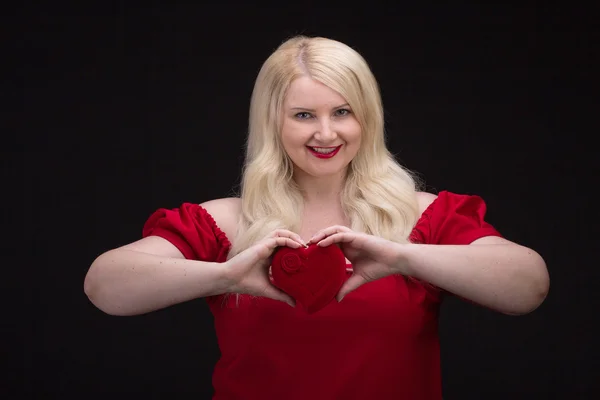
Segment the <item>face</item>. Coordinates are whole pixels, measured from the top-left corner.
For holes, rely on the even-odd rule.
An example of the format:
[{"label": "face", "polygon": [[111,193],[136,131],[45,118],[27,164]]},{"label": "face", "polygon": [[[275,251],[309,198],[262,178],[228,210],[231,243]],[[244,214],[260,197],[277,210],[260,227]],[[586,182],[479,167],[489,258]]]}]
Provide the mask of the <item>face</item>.
[{"label": "face", "polygon": [[292,81],[284,100],[281,139],[285,150],[295,165],[295,173],[303,173],[316,177],[328,176],[344,172],[348,165],[355,156],[360,146],[361,138],[361,126],[344,98],[337,92],[323,84],[305,76]]}]

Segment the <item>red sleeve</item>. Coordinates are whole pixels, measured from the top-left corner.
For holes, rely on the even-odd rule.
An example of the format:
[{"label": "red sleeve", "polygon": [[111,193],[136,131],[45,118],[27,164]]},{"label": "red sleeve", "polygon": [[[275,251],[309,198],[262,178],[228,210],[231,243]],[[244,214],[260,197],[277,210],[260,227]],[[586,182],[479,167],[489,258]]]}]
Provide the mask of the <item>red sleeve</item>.
[{"label": "red sleeve", "polygon": [[169,209],[161,208],[154,212],[148,219],[144,225],[142,233],[142,237],[153,236],[160,236],[167,240],[177,247],[187,259],[215,262],[225,262],[230,246],[230,242],[224,232],[219,228],[211,215],[200,205],[188,203],[183,203],[179,208]]},{"label": "red sleeve", "polygon": [[[413,243],[442,245],[467,245],[479,238],[486,236],[502,236],[492,225],[485,221],[486,205],[481,197],[472,195],[460,195],[445,191],[442,191],[423,213],[411,235],[411,239]],[[418,281],[436,299],[441,299],[441,295],[447,292],[426,282]]]},{"label": "red sleeve", "polygon": [[423,217],[427,232],[423,232],[424,242],[428,244],[453,245],[469,244],[478,239],[485,236],[502,236],[492,225],[485,221],[486,205],[481,197],[473,195],[463,195],[442,191],[423,214]]}]

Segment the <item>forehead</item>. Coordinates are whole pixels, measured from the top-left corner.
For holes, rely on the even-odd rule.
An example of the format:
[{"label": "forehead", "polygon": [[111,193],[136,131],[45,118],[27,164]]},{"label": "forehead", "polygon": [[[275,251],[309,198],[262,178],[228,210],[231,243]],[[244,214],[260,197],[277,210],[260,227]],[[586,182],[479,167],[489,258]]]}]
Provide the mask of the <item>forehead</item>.
[{"label": "forehead", "polygon": [[327,106],[336,107],[347,102],[338,92],[323,84],[308,77],[304,76],[292,81],[286,95],[284,101],[284,105],[288,107],[298,107],[317,108],[320,106]]}]

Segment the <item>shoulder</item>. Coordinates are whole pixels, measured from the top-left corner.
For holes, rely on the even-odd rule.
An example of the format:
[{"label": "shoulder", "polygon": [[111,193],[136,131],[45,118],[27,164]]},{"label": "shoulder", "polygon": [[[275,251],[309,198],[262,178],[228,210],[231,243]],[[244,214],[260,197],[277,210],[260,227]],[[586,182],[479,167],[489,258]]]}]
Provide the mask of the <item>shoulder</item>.
[{"label": "shoulder", "polygon": [[422,218],[416,229],[420,234],[416,241],[428,244],[469,244],[476,240],[485,236],[501,236],[495,228],[486,221],[486,203],[480,196],[471,194],[460,194],[447,191],[441,191],[436,195],[424,192],[418,192],[417,197]]},{"label": "shoulder", "polygon": [[210,200],[199,204],[213,218],[217,226],[225,233],[228,238],[232,239],[236,236],[239,219],[241,212],[241,198],[229,197],[227,198],[222,198]]},{"label": "shoulder", "polygon": [[438,194],[434,194],[426,192],[417,192],[416,196],[420,214],[426,213],[432,215],[442,216],[454,213],[465,214],[477,213],[486,213],[486,203],[480,196],[473,194],[466,194],[454,193],[446,190],[442,190]]},{"label": "shoulder", "polygon": [[423,212],[439,197],[436,195],[431,193],[425,192],[417,192],[416,195],[418,205],[419,209],[419,215],[423,214]]}]

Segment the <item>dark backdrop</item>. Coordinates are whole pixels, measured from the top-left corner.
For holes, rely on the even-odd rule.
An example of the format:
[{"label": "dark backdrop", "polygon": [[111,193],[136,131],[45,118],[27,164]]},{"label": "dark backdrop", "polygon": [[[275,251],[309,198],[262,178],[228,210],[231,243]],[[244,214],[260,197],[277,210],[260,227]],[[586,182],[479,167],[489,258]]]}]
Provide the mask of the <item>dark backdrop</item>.
[{"label": "dark backdrop", "polygon": [[17,223],[11,249],[21,249],[11,270],[18,273],[23,302],[9,299],[9,315],[17,318],[6,347],[16,358],[3,379],[15,398],[64,398],[72,394],[95,398],[134,396],[196,399],[210,397],[212,368],[219,355],[210,313],[201,299],[143,316],[124,318],[108,316],[91,306],[83,292],[83,279],[90,264],[101,252],[139,238],[144,221],[157,207],[176,207],[184,201],[197,202],[230,195],[238,182],[252,85],[262,61],[287,37],[297,33],[327,36],[354,46],[368,60],[383,90],[389,146],[404,165],[421,173],[431,191],[447,190],[482,195],[489,205],[488,219],[508,238],[538,250],[547,260],[553,284],[547,301],[531,315],[510,318],[450,298],[444,305],[441,320],[444,399],[589,399],[598,394],[599,365],[594,322],[598,263],[592,256],[597,231],[592,201],[597,169],[596,153],[584,136],[598,134],[596,89],[598,33],[590,10],[575,7],[446,6],[423,9],[343,3],[327,8],[308,2],[283,6],[167,5],[140,6],[89,5],[15,6],[2,17],[11,53],[5,53],[4,64],[14,68],[5,78],[5,97],[17,110],[3,113],[8,126],[3,153],[3,172],[16,189],[5,196],[4,220]]}]

